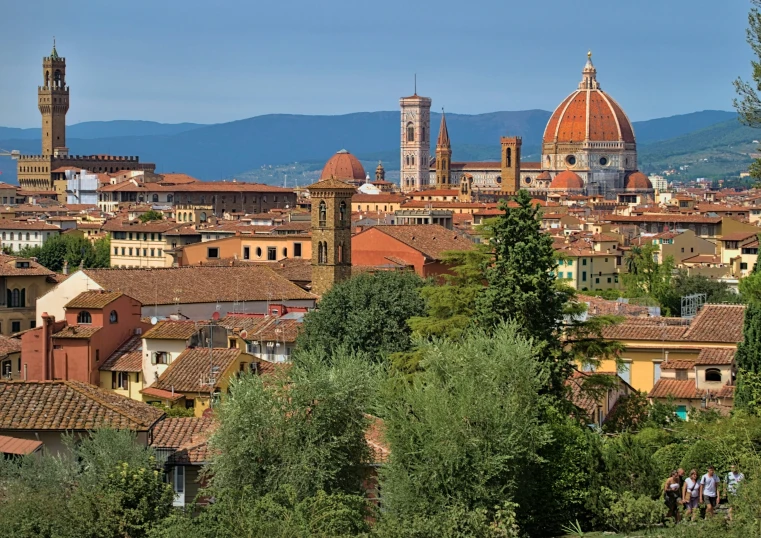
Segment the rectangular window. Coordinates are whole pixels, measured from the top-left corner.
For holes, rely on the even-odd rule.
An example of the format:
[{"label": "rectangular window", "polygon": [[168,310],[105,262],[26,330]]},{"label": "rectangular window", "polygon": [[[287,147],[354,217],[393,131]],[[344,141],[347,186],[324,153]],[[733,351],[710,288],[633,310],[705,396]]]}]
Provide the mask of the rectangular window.
[{"label": "rectangular window", "polygon": [[678,417],[682,420],[687,420],[688,415],[687,408],[687,407],[683,405],[679,405],[676,409],[676,413]]},{"label": "rectangular window", "polygon": [[220,258],[219,257],[219,249],[216,247],[211,247],[207,249],[207,258],[214,259]]},{"label": "rectangular window", "polygon": [[676,379],[679,380],[687,380],[688,378],[688,374],[687,370],[676,370]]},{"label": "rectangular window", "polygon": [[6,379],[10,379],[12,375],[12,364],[11,360],[6,360],[2,361],[2,377]]},{"label": "rectangular window", "polygon": [[185,506],[185,470],[183,466],[179,465],[173,468],[173,484],[174,496],[173,505],[179,507]]},{"label": "rectangular window", "polygon": [[121,247],[121,256],[124,256],[125,254],[125,247]]},{"label": "rectangular window", "polygon": [[114,247],[114,255],[118,255],[118,247]]},{"label": "rectangular window", "polygon": [[185,404],[186,409],[193,409],[195,406],[195,400],[193,399],[186,399]]},{"label": "rectangular window", "polygon": [[150,255],[151,257],[155,257],[155,250],[156,249],[152,248],[150,250]]},{"label": "rectangular window", "polygon": [[629,384],[631,384],[631,362],[624,362],[620,371],[619,370],[619,375],[623,380]]},{"label": "rectangular window", "polygon": [[748,266],[749,265],[745,262],[741,262],[740,266],[741,270],[747,270]]},{"label": "rectangular window", "polygon": [[133,248],[131,247],[129,247],[129,256],[132,256],[133,254]]},{"label": "rectangular window", "polygon": [[143,248],[143,257],[147,257],[148,253],[147,255],[148,250],[147,248]]},{"label": "rectangular window", "polygon": [[573,260],[570,259],[566,261],[566,263],[569,267],[572,266],[573,266]]},{"label": "rectangular window", "polygon": [[607,283],[609,283],[610,285],[611,281],[611,277],[608,277],[607,279]]},{"label": "rectangular window", "polygon": [[275,261],[276,259],[276,247],[268,247],[267,250],[267,259],[270,261]]},{"label": "rectangular window", "polygon": [[160,351],[152,353],[152,364],[161,364],[165,365],[169,364],[170,360],[170,354],[167,352]]},{"label": "rectangular window", "polygon": [[657,383],[658,381],[661,377],[661,363],[659,362],[654,362],[654,383]]},{"label": "rectangular window", "polygon": [[586,282],[587,280],[587,273],[588,272],[584,271],[582,273],[582,281]]},{"label": "rectangular window", "polygon": [[300,243],[294,243],[294,257],[299,258],[302,256],[302,244]]},{"label": "rectangular window", "polygon": [[598,277],[595,278],[595,283],[598,284],[599,284],[600,281]]},{"label": "rectangular window", "polygon": [[21,331],[21,321],[12,321],[11,324],[11,331],[12,333],[16,333]]},{"label": "rectangular window", "polygon": [[572,277],[572,272],[567,272],[566,274],[566,278],[569,279],[573,278]]},{"label": "rectangular window", "polygon": [[243,259],[245,260],[249,260],[250,258],[250,247],[247,246],[243,248]]}]

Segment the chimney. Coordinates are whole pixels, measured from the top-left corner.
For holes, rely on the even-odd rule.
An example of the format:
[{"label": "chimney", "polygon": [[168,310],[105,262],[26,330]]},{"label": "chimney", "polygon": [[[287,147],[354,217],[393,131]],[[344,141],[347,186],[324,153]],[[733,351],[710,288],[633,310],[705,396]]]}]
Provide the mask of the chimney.
[{"label": "chimney", "polygon": [[69,274],[68,265],[68,261],[64,260],[63,267],[62,271],[64,275],[68,275]]}]

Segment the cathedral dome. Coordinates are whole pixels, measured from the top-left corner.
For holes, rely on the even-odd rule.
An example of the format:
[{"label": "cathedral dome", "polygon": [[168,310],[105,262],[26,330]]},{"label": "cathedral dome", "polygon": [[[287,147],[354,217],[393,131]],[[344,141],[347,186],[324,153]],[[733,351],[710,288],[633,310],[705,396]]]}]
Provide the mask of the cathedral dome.
[{"label": "cathedral dome", "polygon": [[554,190],[580,190],[584,188],[584,182],[580,176],[572,171],[566,170],[556,175],[550,185],[549,189]]},{"label": "cathedral dome", "polygon": [[320,180],[328,179],[332,177],[341,180],[352,180],[363,181],[367,178],[364,168],[357,158],[343,148],[330,158],[325,165],[320,176]]},{"label": "cathedral dome", "polygon": [[625,190],[629,191],[633,191],[652,190],[653,188],[651,183],[648,177],[643,173],[639,171],[635,171],[627,176],[625,182]]},{"label": "cathedral dome", "polygon": [[545,144],[559,143],[602,142],[612,142],[635,143],[635,137],[632,125],[620,105],[601,89],[596,79],[596,70],[591,61],[590,52],[583,74],[583,78],[577,90],[568,96],[555,110],[546,127],[543,140]]}]

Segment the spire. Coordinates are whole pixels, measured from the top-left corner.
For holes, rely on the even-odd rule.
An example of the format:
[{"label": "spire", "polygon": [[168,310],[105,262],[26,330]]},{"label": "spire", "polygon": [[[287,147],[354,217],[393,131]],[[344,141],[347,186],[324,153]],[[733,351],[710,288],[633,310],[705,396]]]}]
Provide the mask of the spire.
[{"label": "spire", "polygon": [[449,148],[450,146],[450,140],[447,127],[445,115],[443,108],[442,109],[442,115],[439,133],[437,143],[437,148],[438,146]]},{"label": "spire", "polygon": [[385,179],[385,170],[383,166],[381,161],[380,160],[376,169],[376,181],[384,181]]},{"label": "spire", "polygon": [[592,53],[590,49],[587,54],[587,61],[582,72],[583,78],[579,85],[579,90],[595,89],[599,89],[599,84],[596,79],[596,69],[592,62]]},{"label": "spire", "polygon": [[57,59],[60,57],[59,56],[56,49],[56,40],[54,35],[53,38],[53,48],[51,54],[51,58],[53,59]]}]

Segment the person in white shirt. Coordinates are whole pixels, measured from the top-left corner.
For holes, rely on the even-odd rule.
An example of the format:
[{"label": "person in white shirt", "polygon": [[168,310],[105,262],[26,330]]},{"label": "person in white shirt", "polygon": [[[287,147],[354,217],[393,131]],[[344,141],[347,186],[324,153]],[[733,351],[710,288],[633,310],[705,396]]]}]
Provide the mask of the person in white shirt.
[{"label": "person in white shirt", "polygon": [[730,502],[729,513],[730,520],[732,517],[732,508],[731,503],[737,492],[737,488],[740,482],[744,480],[744,474],[738,470],[735,464],[730,464],[730,472],[727,474],[725,484],[725,493],[727,500]]},{"label": "person in white shirt", "polygon": [[706,503],[707,515],[713,515],[715,507],[719,504],[720,498],[720,494],[719,490],[720,480],[715,473],[715,469],[712,465],[708,467],[708,472],[701,477],[700,484],[700,504]]},{"label": "person in white shirt", "polygon": [[696,509],[699,505],[700,484],[698,480],[698,475],[696,469],[692,469],[685,480],[682,493],[683,497],[683,503],[685,507],[685,518],[689,518],[692,513],[693,519],[697,517],[698,513]]}]

